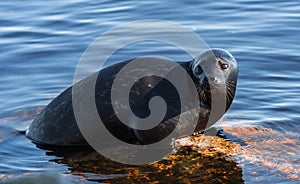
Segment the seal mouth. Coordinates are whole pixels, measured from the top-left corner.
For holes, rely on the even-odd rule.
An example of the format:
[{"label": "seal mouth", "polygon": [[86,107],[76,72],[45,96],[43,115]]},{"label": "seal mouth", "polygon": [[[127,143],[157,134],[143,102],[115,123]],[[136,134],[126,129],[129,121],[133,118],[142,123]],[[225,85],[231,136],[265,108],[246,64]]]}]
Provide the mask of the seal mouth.
[{"label": "seal mouth", "polygon": [[213,83],[215,82],[207,83],[203,83],[201,84],[200,82],[200,89],[204,91],[214,93],[214,92],[217,93],[217,92],[220,93],[230,93],[230,94],[234,92],[235,88],[234,82],[232,81],[225,81],[227,82]]}]

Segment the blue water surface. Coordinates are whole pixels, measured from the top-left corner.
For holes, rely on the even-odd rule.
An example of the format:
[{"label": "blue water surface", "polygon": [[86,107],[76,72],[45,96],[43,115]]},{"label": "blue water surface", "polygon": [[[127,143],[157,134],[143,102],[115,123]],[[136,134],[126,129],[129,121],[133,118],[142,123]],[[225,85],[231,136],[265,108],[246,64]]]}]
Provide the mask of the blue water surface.
[{"label": "blue water surface", "polygon": [[[72,84],[74,72],[82,54],[94,39],[115,26],[130,21],[146,19],[160,19],[176,22],[195,32],[205,40],[209,47],[219,47],[230,51],[238,59],[239,71],[239,77],[236,97],[230,109],[226,115],[226,119],[234,121],[237,127],[245,126],[262,127],[272,131],[281,136],[288,137],[294,141],[275,150],[262,154],[262,157],[281,158],[273,162],[279,164],[270,166],[261,160],[261,164],[255,165],[252,157],[236,158],[243,170],[243,178],[246,183],[256,183],[278,182],[297,183],[300,179],[299,175],[300,169],[299,158],[300,144],[299,136],[300,108],[300,43],[300,1],[268,1],[262,0],[198,1],[193,0],[183,1],[97,1],[87,0],[65,1],[39,1],[35,0],[21,1],[0,0],[0,47],[1,51],[0,60],[0,164],[0,179],[7,180],[11,177],[15,177],[44,171],[58,173],[63,173],[69,171],[67,166],[50,162],[56,156],[46,156],[44,151],[37,148],[23,135],[18,134],[17,130],[25,130],[32,120],[40,111],[47,104],[66,88]],[[171,46],[149,42],[132,45],[121,50],[112,57],[115,62],[146,55],[158,55],[180,60],[190,59],[183,52],[179,52]],[[263,136],[259,139],[274,140],[274,136]],[[83,181],[79,176],[68,176],[76,178],[70,181]],[[287,170],[281,169],[278,165],[290,165]],[[258,140],[252,142],[254,146],[262,143]],[[267,142],[261,142],[271,147],[273,143]],[[243,151],[244,155],[252,155]]]}]

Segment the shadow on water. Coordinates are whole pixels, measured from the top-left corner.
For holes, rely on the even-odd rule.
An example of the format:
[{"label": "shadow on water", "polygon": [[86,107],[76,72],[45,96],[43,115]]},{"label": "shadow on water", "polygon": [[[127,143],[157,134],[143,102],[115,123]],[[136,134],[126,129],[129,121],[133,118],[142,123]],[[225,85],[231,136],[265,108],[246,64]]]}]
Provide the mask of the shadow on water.
[{"label": "shadow on water", "polygon": [[[214,138],[209,136],[204,139],[210,139],[210,145],[203,148],[197,151],[189,144],[195,144],[189,140],[180,140],[182,146],[175,153],[170,155],[163,160],[146,165],[139,166],[127,165],[112,161],[104,157],[89,147],[79,147],[75,148],[71,147],[62,149],[57,147],[46,148],[39,145],[37,146],[43,149],[47,149],[46,155],[56,157],[50,161],[60,164],[67,165],[69,170],[68,174],[82,177],[89,181],[115,183],[147,183],[151,182],[156,183],[243,183],[242,174],[242,170],[230,156],[230,153],[235,146],[231,143],[222,138],[214,136]],[[205,136],[199,135],[187,139],[193,139],[197,142]]]}]

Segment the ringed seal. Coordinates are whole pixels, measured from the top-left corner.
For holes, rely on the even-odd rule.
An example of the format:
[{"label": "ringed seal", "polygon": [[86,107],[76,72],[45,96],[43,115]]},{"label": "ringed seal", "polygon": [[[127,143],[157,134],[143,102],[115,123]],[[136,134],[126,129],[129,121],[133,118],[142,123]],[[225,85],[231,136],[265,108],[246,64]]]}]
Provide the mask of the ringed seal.
[{"label": "ringed seal", "polygon": [[[136,81],[131,90],[129,95],[130,103],[130,108],[135,115],[141,118],[145,118],[151,113],[149,109],[149,102],[153,97],[158,96],[162,97],[166,103],[167,107],[166,113],[162,121],[154,128],[147,130],[137,130],[129,127],[122,123],[115,115],[111,100],[111,92],[114,79],[118,73],[125,65],[132,60],[129,60],[104,68],[99,72],[95,88],[95,96],[96,106],[100,117],[108,130],[117,138],[128,143],[144,145],[154,143],[168,136],[175,129],[178,118],[182,112],[180,112],[180,101],[178,93],[172,84],[167,80],[157,76],[146,76]],[[238,73],[237,63],[234,57],[228,51],[221,49],[210,49],[202,51],[193,61],[177,62],[188,74],[192,79],[197,89],[200,103],[199,118],[198,123],[194,131],[197,132],[204,130],[221,118],[223,114],[227,111],[231,104],[235,95]],[[26,135],[29,138],[35,143],[39,145],[50,146],[74,146],[89,145],[81,133],[75,120],[72,104],[72,86],[64,91],[45,107],[37,117],[33,121],[27,130]],[[225,109],[224,113],[219,115],[208,124],[208,121],[211,110],[212,95],[225,99]],[[89,80],[90,76],[79,82],[83,83]]]}]

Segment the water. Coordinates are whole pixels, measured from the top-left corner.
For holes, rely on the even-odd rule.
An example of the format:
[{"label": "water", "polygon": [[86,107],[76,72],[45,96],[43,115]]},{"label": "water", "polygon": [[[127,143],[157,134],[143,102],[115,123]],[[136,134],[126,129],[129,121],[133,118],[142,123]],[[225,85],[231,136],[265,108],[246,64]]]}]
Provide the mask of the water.
[{"label": "water", "polygon": [[[76,183],[83,182],[87,183],[97,181],[93,178],[103,178],[117,178],[125,175],[105,173],[99,174],[90,171],[80,170],[80,166],[76,171],[66,162],[60,161],[61,157],[51,154],[44,150],[36,148],[24,135],[19,134],[17,130],[25,130],[32,120],[40,111],[47,104],[68,86],[72,84],[73,75],[82,53],[94,39],[102,33],[122,23],[139,19],[162,19],[176,22],[194,31],[204,39],[210,47],[219,47],[229,50],[238,60],[240,72],[236,97],[231,108],[226,115],[226,121],[221,125],[228,134],[237,137],[246,142],[248,146],[243,146],[236,150],[239,154],[233,158],[242,171],[242,180],[246,183],[285,183],[298,183],[300,179],[300,165],[299,160],[300,142],[299,138],[300,100],[299,42],[300,36],[300,1],[257,1],[233,0],[229,2],[215,1],[195,1],[191,0],[182,2],[168,1],[163,2],[159,1],[119,2],[82,0],[72,1],[58,1],[44,2],[32,0],[27,2],[2,0],[0,4],[0,43],[1,51],[0,60],[1,64],[0,75],[0,181],[11,182],[33,181],[32,177],[45,180]],[[121,61],[142,55],[160,55],[181,60],[188,59],[184,54],[162,44],[143,43],[129,46],[113,56],[115,61]]]}]

